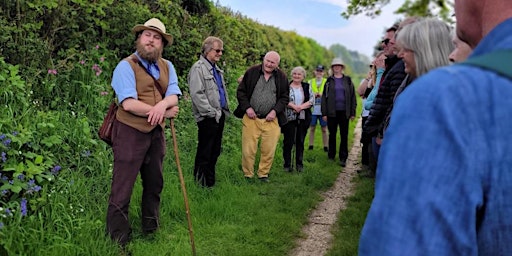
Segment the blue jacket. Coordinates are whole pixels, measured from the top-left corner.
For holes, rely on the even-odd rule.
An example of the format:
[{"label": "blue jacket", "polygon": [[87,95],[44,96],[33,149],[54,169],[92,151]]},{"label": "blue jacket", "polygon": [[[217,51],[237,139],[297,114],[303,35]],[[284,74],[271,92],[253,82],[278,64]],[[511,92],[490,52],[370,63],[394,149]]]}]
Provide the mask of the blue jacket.
[{"label": "blue jacket", "polygon": [[[375,189],[375,195],[360,238],[359,255],[434,255],[438,256],[453,255],[510,255],[512,251],[512,131],[512,100],[512,80],[489,70],[467,65],[453,65],[434,70],[418,78],[397,98],[388,128],[380,150]],[[474,50],[469,59],[494,51],[512,48],[512,18],[498,25],[486,36]],[[510,60],[503,61],[510,66]]]}]

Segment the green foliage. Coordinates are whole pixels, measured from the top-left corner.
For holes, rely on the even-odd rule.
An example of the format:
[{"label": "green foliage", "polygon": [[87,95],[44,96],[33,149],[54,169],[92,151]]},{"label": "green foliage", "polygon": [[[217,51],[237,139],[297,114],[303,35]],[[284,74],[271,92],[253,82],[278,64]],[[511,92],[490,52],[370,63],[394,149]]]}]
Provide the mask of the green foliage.
[{"label": "green foliage", "polygon": [[[407,16],[415,16],[426,17],[437,16],[446,21],[453,21],[451,18],[450,7],[453,7],[453,0],[406,0],[402,6],[395,13],[404,14]],[[353,16],[363,13],[368,16],[373,17],[379,16],[383,7],[391,2],[389,0],[350,0],[346,11],[342,12],[342,16],[347,19]]]}]

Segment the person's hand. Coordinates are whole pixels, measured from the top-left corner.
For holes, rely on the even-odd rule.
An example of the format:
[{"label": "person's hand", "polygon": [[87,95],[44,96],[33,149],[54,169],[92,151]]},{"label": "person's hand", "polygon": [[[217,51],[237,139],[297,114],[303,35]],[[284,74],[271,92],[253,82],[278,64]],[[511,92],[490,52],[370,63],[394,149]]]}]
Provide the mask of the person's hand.
[{"label": "person's hand", "polygon": [[378,135],[376,138],[376,144],[381,145],[382,143],[382,137],[381,139]]},{"label": "person's hand", "polygon": [[177,116],[179,112],[179,108],[178,106],[175,106],[171,107],[172,108],[166,110],[165,115],[166,118],[173,118],[177,117]]},{"label": "person's hand", "polygon": [[147,120],[151,125],[155,125],[160,123],[164,120],[165,116],[166,108],[164,104],[158,104],[158,103],[150,109],[151,110],[146,113],[148,115],[148,119]]},{"label": "person's hand", "polygon": [[320,98],[322,95],[320,93],[316,93],[315,96],[316,98]]},{"label": "person's hand", "polygon": [[326,123],[327,121],[327,116],[322,116],[322,118]]},{"label": "person's hand", "polygon": [[355,116],[351,116],[350,119],[352,122],[355,118]]},{"label": "person's hand", "polygon": [[274,120],[275,120],[276,116],[276,111],[272,109],[267,115],[266,117],[266,121],[270,122]]},{"label": "person's hand", "polygon": [[247,116],[251,119],[253,119],[257,118],[257,116],[255,112],[252,107],[249,107],[246,111]]}]

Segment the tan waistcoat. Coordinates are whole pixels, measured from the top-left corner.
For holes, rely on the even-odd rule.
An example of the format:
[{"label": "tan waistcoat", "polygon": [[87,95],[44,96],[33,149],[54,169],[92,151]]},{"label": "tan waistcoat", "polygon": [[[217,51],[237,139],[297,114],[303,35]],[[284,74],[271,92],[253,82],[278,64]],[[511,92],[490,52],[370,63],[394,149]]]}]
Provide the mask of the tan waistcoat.
[{"label": "tan waistcoat", "polygon": [[[155,86],[153,78],[141,67],[132,59],[137,57],[133,54],[125,59],[125,60],[129,62],[135,74],[136,86],[138,100],[152,106],[156,105],[162,98],[161,94]],[[117,120],[142,132],[147,133],[153,130],[157,125],[152,125],[147,121],[147,117],[138,116],[126,111],[121,107],[119,107],[116,116]],[[160,71],[160,76],[157,80],[165,93],[169,82],[169,67],[166,60],[162,58],[160,58],[157,63]],[[159,125],[164,129],[165,127],[165,118]]]}]

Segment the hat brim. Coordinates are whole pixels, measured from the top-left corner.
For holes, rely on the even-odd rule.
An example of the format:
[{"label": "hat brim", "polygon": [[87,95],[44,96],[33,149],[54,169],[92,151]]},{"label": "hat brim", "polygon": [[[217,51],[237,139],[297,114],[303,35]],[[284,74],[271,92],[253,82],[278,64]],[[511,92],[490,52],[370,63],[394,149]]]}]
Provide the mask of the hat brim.
[{"label": "hat brim", "polygon": [[137,33],[146,30],[150,30],[154,31],[158,33],[168,42],[166,46],[167,46],[171,45],[173,41],[173,37],[170,34],[164,33],[158,29],[151,27],[146,26],[141,24],[137,24],[139,25],[134,26],[132,30],[132,33],[136,34]]}]

